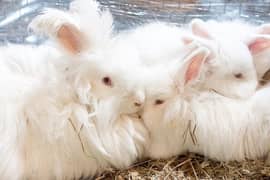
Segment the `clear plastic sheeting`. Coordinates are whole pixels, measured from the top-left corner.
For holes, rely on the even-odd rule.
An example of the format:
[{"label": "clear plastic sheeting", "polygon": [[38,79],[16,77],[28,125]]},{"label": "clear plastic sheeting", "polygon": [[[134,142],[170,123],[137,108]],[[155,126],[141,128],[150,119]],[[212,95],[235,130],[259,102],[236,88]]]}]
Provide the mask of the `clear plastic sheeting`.
[{"label": "clear plastic sheeting", "polygon": [[[242,0],[238,1],[234,0],[99,0],[103,7],[108,7],[114,15],[116,21],[115,26],[118,30],[130,28],[146,22],[160,20],[180,25],[189,22],[191,18],[214,19],[243,19],[255,23],[260,23],[270,21],[270,0]],[[43,40],[28,33],[27,26],[30,20],[39,13],[44,8],[49,7],[53,7],[61,9],[66,9],[71,1],[69,0],[0,0],[0,42],[31,43],[38,43]]]},{"label": "clear plastic sheeting", "polygon": [[28,25],[32,18],[39,14],[44,8],[52,7],[54,8],[65,9],[68,7],[70,0],[56,0],[58,1],[52,0],[0,0],[0,43],[6,42],[19,43],[37,43],[42,41],[42,39],[32,35],[27,28]]}]

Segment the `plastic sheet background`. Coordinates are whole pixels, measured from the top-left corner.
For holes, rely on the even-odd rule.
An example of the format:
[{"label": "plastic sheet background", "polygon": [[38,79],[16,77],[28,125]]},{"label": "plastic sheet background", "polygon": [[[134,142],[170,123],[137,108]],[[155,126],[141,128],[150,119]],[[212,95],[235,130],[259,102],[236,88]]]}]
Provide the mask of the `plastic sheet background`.
[{"label": "plastic sheet background", "polygon": [[[191,18],[214,19],[243,19],[255,23],[270,22],[270,0],[242,0],[238,1],[234,0],[98,0],[104,7],[108,7],[114,15],[116,21],[115,25],[118,30],[125,29],[153,20],[160,20],[181,25],[187,23]],[[41,11],[44,7],[53,7],[61,9],[67,9],[70,0],[0,0],[0,43],[6,42],[21,43],[37,43],[43,40],[32,35],[28,32],[27,27],[29,21]]]}]

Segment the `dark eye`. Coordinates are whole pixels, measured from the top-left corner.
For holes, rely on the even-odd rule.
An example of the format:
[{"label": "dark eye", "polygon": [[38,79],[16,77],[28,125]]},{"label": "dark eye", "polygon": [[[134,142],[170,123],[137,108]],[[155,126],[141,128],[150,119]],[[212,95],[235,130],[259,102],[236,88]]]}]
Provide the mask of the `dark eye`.
[{"label": "dark eye", "polygon": [[243,78],[243,74],[241,73],[238,73],[234,74],[234,77],[238,79],[242,79]]},{"label": "dark eye", "polygon": [[103,77],[102,81],[105,85],[109,86],[113,86],[113,85],[112,81],[110,77],[106,76],[107,77]]},{"label": "dark eye", "polygon": [[158,99],[156,100],[155,101],[155,105],[160,105],[164,103],[164,100]]}]

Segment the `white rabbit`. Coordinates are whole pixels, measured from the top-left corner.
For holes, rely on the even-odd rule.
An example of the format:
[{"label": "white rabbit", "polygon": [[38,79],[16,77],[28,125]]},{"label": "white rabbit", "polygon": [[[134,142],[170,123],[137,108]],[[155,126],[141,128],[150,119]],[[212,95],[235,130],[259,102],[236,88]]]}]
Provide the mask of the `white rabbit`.
[{"label": "white rabbit", "polygon": [[156,66],[152,74],[148,74],[148,78],[145,78],[147,100],[144,109],[142,117],[149,132],[150,136],[150,141],[147,148],[148,156],[152,158],[167,158],[171,156],[182,154],[186,152],[195,152],[217,160],[225,161],[236,160],[240,161],[250,157],[252,159],[264,157],[269,151],[270,126],[268,104],[270,96],[270,89],[266,88],[256,92],[256,94],[250,98],[244,99],[231,99],[220,95],[211,91],[199,91],[193,88],[200,74],[205,73],[204,68],[204,64],[210,53],[204,48],[200,48],[191,53],[183,60],[179,60],[178,64],[172,63],[170,69],[165,69],[161,66]]},{"label": "white rabbit", "polygon": [[[133,47],[140,57],[138,59],[142,65],[150,66],[162,63],[165,67],[169,60],[170,61],[177,59],[179,59],[189,51],[191,47],[186,47],[192,40],[200,46],[207,46],[211,51],[211,55],[208,60],[207,63],[209,67],[206,76],[208,80],[202,83],[200,88],[205,89],[212,89],[226,96],[231,97],[245,98],[253,94],[257,86],[257,78],[255,69],[253,64],[252,57],[246,44],[232,36],[227,36],[223,38],[217,38],[213,36],[211,31],[208,31],[203,22],[199,20],[195,20],[191,22],[192,31],[196,36],[192,35],[188,30],[161,22],[150,23],[139,27],[134,30],[123,32],[114,37],[114,43],[121,44],[124,46]],[[76,13],[79,13],[81,21],[87,18],[86,7],[82,2],[84,1],[79,1],[71,10],[76,10]],[[90,33],[91,27],[85,28],[85,32],[89,31]],[[107,24],[106,32],[109,32],[110,28]],[[85,22],[86,25],[90,23]],[[127,61],[131,61],[129,58]]]},{"label": "white rabbit", "polygon": [[231,33],[223,33],[219,35],[221,36],[216,36],[215,31],[215,27],[210,28],[202,21],[198,19],[194,19],[190,24],[193,33],[201,38],[200,42],[210,48],[212,53],[212,60],[210,59],[210,64],[214,66],[211,70],[212,75],[208,79],[206,83],[206,87],[210,87],[218,92],[222,94],[232,94],[228,97],[248,97],[254,93],[258,83],[256,72],[253,62],[252,56],[248,48],[247,44],[242,41]]},{"label": "white rabbit", "polygon": [[[245,43],[248,47],[253,57],[253,60],[257,74],[258,79],[261,80],[266,72],[270,69],[269,51],[270,43],[270,24],[264,24],[260,26],[237,20],[231,21],[227,21],[219,22],[212,20],[204,22],[204,25],[207,26],[208,31],[211,32],[212,36],[218,39],[222,38],[233,39]],[[231,43],[234,44],[236,43]]]},{"label": "white rabbit", "polygon": [[[92,26],[97,29],[87,34],[83,31],[89,27],[83,27],[82,23],[68,13],[55,10],[50,10],[34,19],[31,27],[35,30],[55,38],[62,50],[58,52],[51,51],[55,55],[46,57],[46,52],[42,57],[32,56],[36,58],[25,56],[20,58],[15,56],[17,51],[24,52],[25,46],[10,46],[14,54],[5,56],[1,62],[5,68],[1,69],[2,76],[0,81],[8,85],[1,90],[1,98],[0,125],[1,129],[0,158],[1,162],[0,169],[0,179],[69,179],[92,176],[109,167],[124,168],[128,166],[142,155],[148,134],[143,124],[136,116],[138,111],[142,108],[144,101],[144,92],[140,86],[141,78],[138,74],[138,69],[130,62],[137,62],[137,60],[125,61],[127,59],[138,58],[136,53],[128,47],[124,48],[111,42],[109,36],[105,30],[110,23],[98,24],[94,20]],[[98,5],[93,1],[85,1],[86,5],[92,10],[90,14],[102,19],[110,14],[99,12]],[[106,21],[110,22],[111,17],[107,17]],[[30,62],[29,66],[25,66],[26,62]],[[75,8],[76,1],[71,5]],[[11,52],[7,48],[4,52]],[[105,34],[101,33],[103,27]],[[33,48],[34,52],[38,49]]]},{"label": "white rabbit", "polygon": [[149,66],[159,64],[163,64],[165,65],[170,61],[177,59],[181,59],[182,56],[187,53],[187,47],[191,42],[196,43],[200,46],[208,47],[211,51],[211,56],[208,57],[207,64],[209,72],[206,74],[207,80],[202,82],[200,89],[212,89],[228,97],[246,98],[253,94],[257,86],[257,78],[255,69],[253,63],[251,54],[246,44],[241,41],[229,36],[224,37],[223,39],[212,37],[212,35],[207,29],[202,22],[198,20],[194,20],[191,24],[192,30],[195,36],[190,33],[187,29],[178,27],[160,22],[156,22],[144,25],[133,30],[122,33],[116,38],[123,43],[133,46],[137,50],[140,55],[140,59],[143,65]]}]

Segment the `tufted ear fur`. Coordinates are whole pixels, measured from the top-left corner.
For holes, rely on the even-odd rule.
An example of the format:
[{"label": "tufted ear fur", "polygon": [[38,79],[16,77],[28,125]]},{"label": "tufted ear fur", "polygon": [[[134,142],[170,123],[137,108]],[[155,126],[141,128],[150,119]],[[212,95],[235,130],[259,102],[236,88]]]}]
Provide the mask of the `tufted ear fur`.
[{"label": "tufted ear fur", "polygon": [[205,22],[199,19],[196,19],[192,20],[190,24],[191,30],[193,34],[202,38],[209,39],[213,39],[211,34],[207,29]]},{"label": "tufted ear fur", "polygon": [[29,26],[33,31],[39,34],[42,34],[53,38],[56,39],[59,44],[68,52],[72,54],[77,54],[81,52],[87,47],[88,43],[87,44],[87,39],[82,32],[81,32],[79,27],[75,18],[66,12],[54,9],[46,9],[42,14],[38,16],[33,19]]},{"label": "tufted ear fur", "polygon": [[257,33],[260,34],[266,34],[270,35],[270,24],[264,24],[260,26],[257,28]]}]

